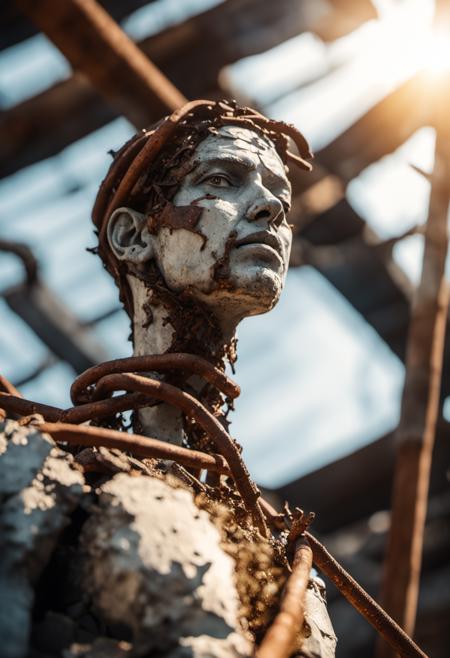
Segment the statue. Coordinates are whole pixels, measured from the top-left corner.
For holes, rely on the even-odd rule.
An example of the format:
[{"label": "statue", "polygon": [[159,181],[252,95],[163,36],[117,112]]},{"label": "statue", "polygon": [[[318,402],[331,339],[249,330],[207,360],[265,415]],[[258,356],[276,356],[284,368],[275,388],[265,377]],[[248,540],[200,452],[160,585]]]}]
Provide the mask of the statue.
[{"label": "statue", "polygon": [[[289,261],[292,233],[287,217],[291,201],[291,187],[288,177],[287,162],[310,170],[307,158],[311,157],[306,141],[294,128],[269,120],[252,110],[227,103],[199,102],[190,104],[152,130],[135,138],[119,152],[100,190],[92,217],[99,231],[99,254],[118,284],[125,307],[131,318],[134,355],[186,352],[202,356],[221,370],[236,360],[235,330],[240,321],[246,317],[267,312],[277,303],[283,288]],[[178,409],[163,403],[139,410],[134,419],[134,428],[142,434],[204,450],[211,448],[207,436],[194,425],[189,424]],[[224,398],[192,376],[185,384],[228,428]],[[197,655],[245,655],[249,648],[235,641],[240,632],[232,632],[232,642],[211,635],[211,644],[204,654],[194,639],[189,647]],[[329,625],[322,634],[328,638],[316,655],[330,655],[335,639]],[[235,597],[232,580],[221,585],[224,595],[221,605],[224,610]],[[226,623],[236,630],[236,609]],[[292,139],[299,154],[289,152],[288,137]],[[209,478],[212,485],[220,485],[216,478]],[[248,624],[254,632],[259,624]]]},{"label": "statue", "polygon": [[[92,214],[99,238],[98,253],[119,287],[120,297],[131,321],[134,356],[182,353],[203,359],[220,371],[236,362],[236,327],[243,318],[272,310],[280,297],[287,272],[292,236],[287,217],[291,201],[288,163],[309,170],[309,149],[303,136],[292,126],[269,120],[255,111],[229,102],[195,101],[133,138],[117,154],[100,188]],[[237,658],[251,655],[276,610],[289,569],[281,536],[267,534],[257,488],[252,484],[240,459],[238,443],[232,441],[230,450],[240,464],[242,479],[209,473],[205,483],[196,469],[186,469],[168,460],[135,460],[124,468],[120,455],[108,454],[110,474],[92,481],[96,499],[81,530],[80,553],[89,608],[103,624],[115,629],[109,636],[117,639],[115,646],[73,644],[65,656],[157,656],[169,658]],[[150,403],[138,405],[132,415],[133,432],[203,452],[216,452],[212,436],[177,407],[157,398]],[[306,599],[305,622],[294,655],[333,657],[336,640],[326,611],[323,582],[311,577]],[[233,400],[196,374],[171,370],[145,373],[149,377],[178,388],[199,402],[225,432]],[[90,449],[75,455],[75,461],[86,466]],[[103,421],[110,427],[119,427],[124,421],[120,416]]]},{"label": "statue", "polygon": [[[139,178],[124,199],[101,208],[108,190],[120,183],[113,171],[100,192],[93,217],[100,229],[100,255],[118,283],[123,301],[132,321],[134,355],[153,354],[177,351],[200,354],[223,370],[226,360],[233,364],[236,357],[234,336],[237,325],[245,317],[266,312],[277,303],[283,287],[290,255],[291,233],[286,217],[290,206],[291,188],[283,160],[287,151],[286,138],[277,125],[264,119],[256,124],[251,111],[244,113],[227,106],[200,104],[191,115],[187,112],[160,153],[139,172]],[[139,412],[141,427],[152,436],[182,443],[183,432],[180,414],[163,406]],[[310,155],[301,134],[294,132],[301,149],[301,156],[291,156],[304,169],[311,167],[304,158]],[[163,127],[141,138],[151,145]],[[126,157],[131,145],[117,155],[116,168]]]}]

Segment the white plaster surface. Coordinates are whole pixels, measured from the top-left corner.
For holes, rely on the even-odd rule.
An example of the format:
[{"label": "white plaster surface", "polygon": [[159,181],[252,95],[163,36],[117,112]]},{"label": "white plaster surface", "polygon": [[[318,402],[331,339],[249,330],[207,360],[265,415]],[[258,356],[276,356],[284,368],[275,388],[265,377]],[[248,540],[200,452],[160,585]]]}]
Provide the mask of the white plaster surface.
[{"label": "white plaster surface", "polygon": [[231,657],[245,655],[249,645],[240,634],[237,619],[237,596],[233,579],[233,561],[221,550],[219,534],[206,513],[195,506],[190,492],[170,487],[166,482],[150,477],[135,478],[120,473],[103,486],[98,511],[88,522],[84,532],[84,543],[87,553],[87,582],[96,604],[108,620],[123,622],[133,629],[135,642],[147,651],[156,650],[174,651],[173,656],[182,656],[181,647],[191,646],[198,657],[217,656]]},{"label": "white plaster surface", "polygon": [[0,533],[1,541],[0,586],[1,599],[0,612],[0,641],[2,658],[25,658],[28,654],[28,643],[34,594],[33,586],[48,562],[62,529],[69,523],[69,515],[83,495],[83,476],[73,465],[73,457],[57,448],[50,438],[31,427],[21,427],[14,421],[8,420],[0,425]]}]

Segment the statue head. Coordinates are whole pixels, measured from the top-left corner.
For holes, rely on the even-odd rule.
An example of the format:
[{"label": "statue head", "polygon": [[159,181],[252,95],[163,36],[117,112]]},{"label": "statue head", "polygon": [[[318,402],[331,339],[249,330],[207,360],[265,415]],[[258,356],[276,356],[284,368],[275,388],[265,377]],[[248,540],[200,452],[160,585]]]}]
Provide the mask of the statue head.
[{"label": "statue head", "polygon": [[[93,217],[99,231],[99,252],[106,266],[118,283],[126,309],[131,316],[136,303],[130,286],[131,276],[144,283],[149,291],[166,289],[166,293],[206,306],[220,322],[228,320],[235,325],[244,317],[269,311],[279,299],[287,271],[292,235],[286,216],[290,208],[291,188],[288,177],[288,164],[292,162],[304,169],[311,169],[305,158],[311,156],[305,139],[293,126],[269,120],[250,108],[241,108],[232,103],[197,101],[187,105],[149,130],[139,133],[119,151],[100,189],[94,209]],[[298,154],[291,153],[290,140]]]}]

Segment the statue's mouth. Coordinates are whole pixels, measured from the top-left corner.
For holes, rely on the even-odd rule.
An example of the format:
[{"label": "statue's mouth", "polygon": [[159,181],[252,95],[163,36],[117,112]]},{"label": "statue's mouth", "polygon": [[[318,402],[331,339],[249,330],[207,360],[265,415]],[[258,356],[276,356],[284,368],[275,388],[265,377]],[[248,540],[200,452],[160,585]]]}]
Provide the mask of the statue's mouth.
[{"label": "statue's mouth", "polygon": [[234,247],[237,248],[248,245],[253,245],[257,246],[264,245],[272,250],[276,252],[277,256],[281,259],[283,258],[283,247],[280,238],[274,233],[267,231],[258,231],[245,236],[234,243]]}]

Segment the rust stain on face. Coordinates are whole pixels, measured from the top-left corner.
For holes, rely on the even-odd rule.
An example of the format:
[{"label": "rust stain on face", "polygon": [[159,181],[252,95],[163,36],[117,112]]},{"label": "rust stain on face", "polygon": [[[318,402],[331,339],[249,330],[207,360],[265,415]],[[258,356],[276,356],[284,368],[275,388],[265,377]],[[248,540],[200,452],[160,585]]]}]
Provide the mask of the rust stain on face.
[{"label": "rust stain on face", "polygon": [[200,219],[203,209],[192,205],[188,206],[176,206],[168,201],[156,215],[149,215],[147,218],[147,225],[150,232],[155,234],[164,226],[174,229],[184,229],[196,232],[199,231],[194,231]]},{"label": "rust stain on face", "polygon": [[154,215],[148,215],[147,220],[147,226],[150,232],[154,235],[163,227],[167,227],[172,230],[184,229],[196,234],[202,239],[202,250],[205,246],[207,238],[197,227],[199,221],[204,209],[195,205],[183,206],[176,206],[169,201],[167,201],[159,212]]}]

